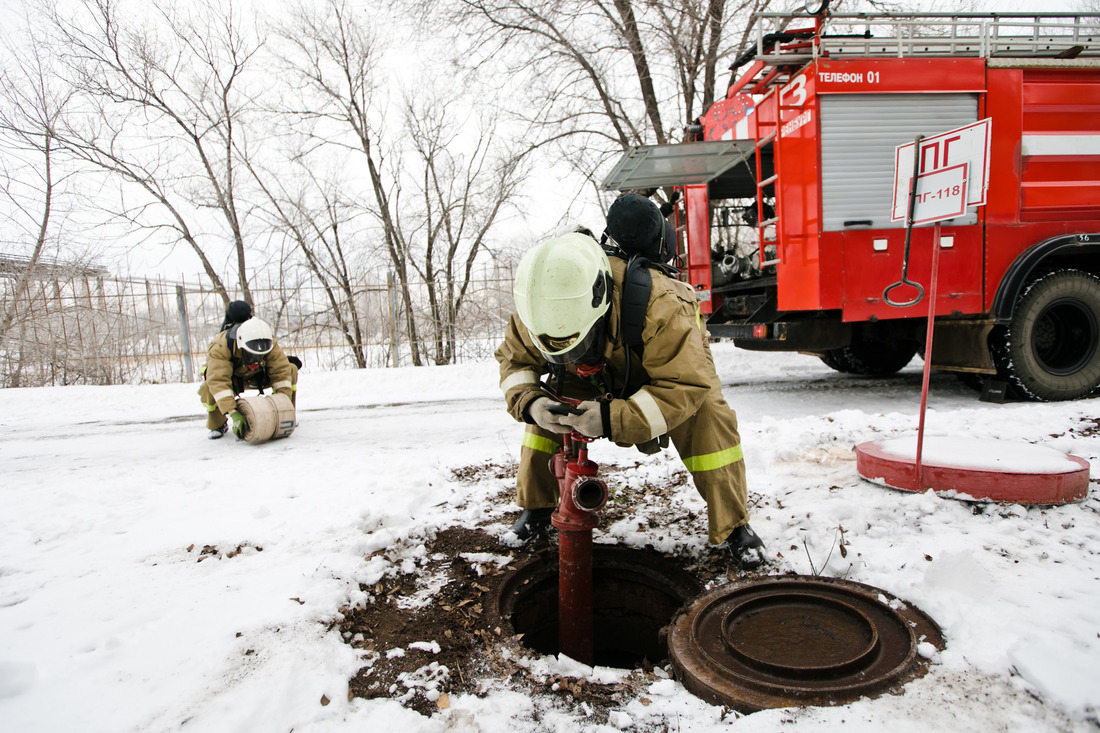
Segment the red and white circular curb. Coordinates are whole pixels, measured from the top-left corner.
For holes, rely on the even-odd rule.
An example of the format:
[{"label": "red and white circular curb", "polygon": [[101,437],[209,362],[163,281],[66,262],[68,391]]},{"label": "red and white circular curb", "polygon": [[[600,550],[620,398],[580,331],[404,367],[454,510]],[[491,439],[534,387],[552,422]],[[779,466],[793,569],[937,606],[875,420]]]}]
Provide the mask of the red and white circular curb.
[{"label": "red and white circular curb", "polygon": [[916,436],[866,442],[856,446],[857,471],[864,479],[898,489],[920,492],[930,489],[963,500],[982,500],[1028,504],[1061,504],[1083,499],[1089,491],[1089,462],[1047,447],[1023,443],[966,438],[926,437],[922,444],[921,479],[918,483],[916,463]]}]

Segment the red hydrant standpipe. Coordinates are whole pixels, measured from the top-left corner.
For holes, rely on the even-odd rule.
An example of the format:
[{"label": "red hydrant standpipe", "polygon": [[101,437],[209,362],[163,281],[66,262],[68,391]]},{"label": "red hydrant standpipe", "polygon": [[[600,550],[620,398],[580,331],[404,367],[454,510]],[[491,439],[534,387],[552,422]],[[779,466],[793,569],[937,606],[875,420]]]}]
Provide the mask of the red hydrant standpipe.
[{"label": "red hydrant standpipe", "polygon": [[607,485],[597,478],[598,465],[588,459],[587,444],[591,439],[575,432],[565,436],[562,449],[551,458],[551,468],[559,483],[560,503],[550,520],[559,532],[559,651],[574,660],[590,665],[594,664],[592,570],[592,531],[599,523],[598,511],[607,501]]}]

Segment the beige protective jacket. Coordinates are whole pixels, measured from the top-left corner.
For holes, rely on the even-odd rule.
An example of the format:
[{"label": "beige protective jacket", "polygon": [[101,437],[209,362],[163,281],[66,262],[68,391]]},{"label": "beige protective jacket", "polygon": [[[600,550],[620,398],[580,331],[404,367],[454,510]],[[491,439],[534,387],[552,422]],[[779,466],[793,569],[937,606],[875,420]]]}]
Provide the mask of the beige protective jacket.
[{"label": "beige protective jacket", "polygon": [[[696,296],[690,286],[652,270],[652,284],[642,336],[644,346],[642,359],[632,352],[629,383],[624,390],[627,368],[627,349],[621,339],[619,313],[626,262],[619,258],[610,258],[614,281],[611,306],[608,315],[608,337],[604,355],[604,385],[615,397],[610,404],[610,440],[625,444],[643,443],[674,429],[695,415],[717,381]],[[501,385],[510,414],[519,421],[531,422],[527,414],[528,405],[539,396],[545,396],[539,385],[540,378],[549,372],[549,367],[517,315],[513,313],[503,342],[495,354],[500,365]],[[568,364],[565,394],[571,397],[594,398],[601,390],[576,375],[575,367]]]},{"label": "beige protective jacket", "polygon": [[263,379],[264,369],[254,373],[244,366],[237,344],[228,345],[225,330],[211,342],[208,351],[205,373],[206,386],[222,414],[228,414],[237,408],[236,397],[246,386],[269,387],[292,398],[293,378],[292,366],[277,342],[265,358],[266,380]]}]

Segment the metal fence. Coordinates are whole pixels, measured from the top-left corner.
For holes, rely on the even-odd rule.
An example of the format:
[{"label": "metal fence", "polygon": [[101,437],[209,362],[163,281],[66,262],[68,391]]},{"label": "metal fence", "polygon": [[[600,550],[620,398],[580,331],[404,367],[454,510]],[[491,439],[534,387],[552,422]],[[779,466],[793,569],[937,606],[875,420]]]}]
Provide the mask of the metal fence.
[{"label": "metal fence", "polygon": [[[220,330],[226,305],[208,286],[157,279],[121,279],[95,273],[52,273],[34,278],[16,299],[14,277],[0,275],[0,313],[14,308],[14,319],[0,341],[0,387],[82,384],[128,384],[194,381],[205,361],[207,348]],[[342,328],[324,288],[311,278],[293,286],[256,282],[250,287],[255,315],[269,321],[284,352],[300,357],[307,369],[329,371],[359,367],[360,354],[366,367],[408,366],[414,362],[403,289],[390,277],[386,281],[357,283],[352,292],[360,337],[349,339],[346,332],[354,333],[345,302]],[[445,358],[449,363],[489,359],[503,336],[511,306],[512,271],[498,270],[471,284],[455,324],[443,324],[453,336],[454,355]],[[441,351],[429,310],[426,283],[412,283],[409,294],[423,363],[436,363]]]}]

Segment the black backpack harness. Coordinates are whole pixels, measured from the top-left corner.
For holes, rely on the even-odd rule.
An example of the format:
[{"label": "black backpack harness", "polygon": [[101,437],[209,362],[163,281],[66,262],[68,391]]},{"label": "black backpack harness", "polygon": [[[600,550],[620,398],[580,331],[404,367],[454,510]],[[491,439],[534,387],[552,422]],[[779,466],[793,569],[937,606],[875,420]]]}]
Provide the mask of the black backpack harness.
[{"label": "black backpack harness", "polygon": [[670,277],[676,277],[678,270],[668,263],[675,255],[674,238],[667,236],[671,227],[662,232],[661,242],[645,251],[630,251],[610,237],[605,230],[599,243],[608,256],[626,260],[627,264],[623,279],[619,318],[621,337],[625,346],[626,368],[624,391],[628,388],[632,357],[635,353],[640,360],[645,349],[642,337],[648,304],[652,288],[652,269]]},{"label": "black backpack harness", "polygon": [[[234,323],[226,332],[226,344],[229,351],[231,364],[233,368],[232,375],[232,388],[237,395],[245,391],[245,379],[237,376],[236,369],[244,364],[243,359],[238,355],[234,357],[234,347],[238,329],[241,323]],[[255,381],[260,395],[264,395],[264,386],[270,384],[270,379],[267,374],[266,357],[260,363],[260,369],[249,376],[260,377]]]}]

